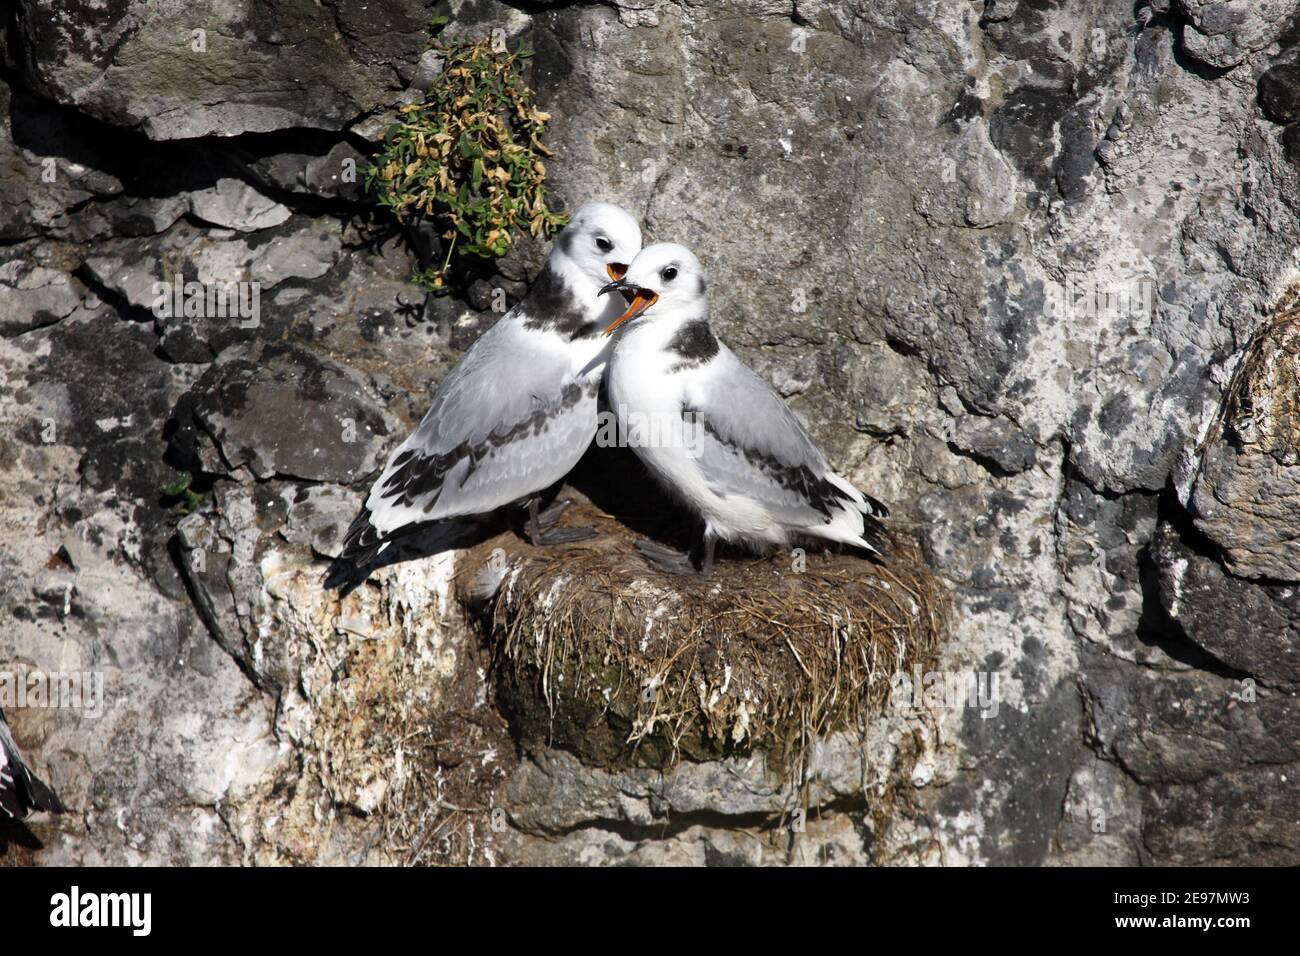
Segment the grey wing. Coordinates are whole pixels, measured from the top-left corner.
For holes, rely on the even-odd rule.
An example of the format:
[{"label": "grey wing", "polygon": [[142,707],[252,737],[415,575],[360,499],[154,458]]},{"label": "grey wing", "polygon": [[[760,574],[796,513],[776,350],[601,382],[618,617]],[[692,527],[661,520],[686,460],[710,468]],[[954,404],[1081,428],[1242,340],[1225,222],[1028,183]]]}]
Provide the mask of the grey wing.
[{"label": "grey wing", "polygon": [[393,455],[366,501],[370,524],[383,536],[407,524],[487,512],[542,490],[562,478],[584,453],[595,433],[595,394],[598,382],[574,376],[570,354],[550,332],[527,329],[515,315],[508,315],[476,342],[440,386],[422,423]]},{"label": "grey wing", "polygon": [[683,413],[697,413],[699,424],[699,466],[706,482],[719,494],[740,496],[759,502],[783,524],[793,527],[811,527],[828,522],[847,509],[873,516],[888,514],[884,505],[864,495],[834,472],[797,417],[768,384],[723,345],[696,387],[689,390]]}]

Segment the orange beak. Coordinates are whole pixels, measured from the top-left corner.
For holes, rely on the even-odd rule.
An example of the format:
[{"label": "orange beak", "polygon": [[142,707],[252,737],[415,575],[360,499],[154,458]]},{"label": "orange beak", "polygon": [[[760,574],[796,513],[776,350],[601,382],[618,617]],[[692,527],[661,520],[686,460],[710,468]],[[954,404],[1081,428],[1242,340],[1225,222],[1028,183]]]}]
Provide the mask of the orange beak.
[{"label": "orange beak", "polygon": [[610,335],[624,323],[640,315],[657,301],[657,295],[649,290],[637,288],[634,293],[627,310],[614,321],[604,332],[606,336]]},{"label": "orange beak", "polygon": [[611,278],[616,281],[622,279],[626,273],[628,268],[627,264],[621,263],[612,263],[607,263],[607,271]]}]

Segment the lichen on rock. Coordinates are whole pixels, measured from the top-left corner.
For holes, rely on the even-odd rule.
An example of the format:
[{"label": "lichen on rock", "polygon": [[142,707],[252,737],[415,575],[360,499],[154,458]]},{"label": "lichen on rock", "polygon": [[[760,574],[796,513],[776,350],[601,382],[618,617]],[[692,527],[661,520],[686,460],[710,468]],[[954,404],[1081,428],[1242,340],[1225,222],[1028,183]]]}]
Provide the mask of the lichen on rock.
[{"label": "lichen on rock", "polygon": [[[0,667],[92,669],[103,676],[109,705],[100,719],[72,710],[6,711],[27,756],[71,812],[31,818],[38,851],[7,843],[3,856],[59,865],[276,863],[1109,864],[1295,863],[1300,582],[1293,308],[1275,295],[1293,282],[1300,243],[1300,48],[1295,0],[800,1],[797,6],[633,0],[576,5],[452,0],[445,37],[458,42],[497,36],[537,51],[520,70],[548,115],[550,208],[597,200],[626,205],[649,235],[695,248],[708,270],[719,336],[783,395],[840,471],[888,502],[949,604],[944,641],[896,653],[879,647],[879,663],[909,658],[943,676],[997,676],[1001,708],[877,713],[877,683],[858,689],[862,728],[841,712],[849,671],[806,665],[820,683],[800,716],[791,696],[812,686],[773,624],[751,646],[716,622],[720,598],[770,610],[793,587],[877,600],[884,580],[875,565],[812,555],[800,586],[786,559],[728,558],[725,595],[656,580],[642,568],[576,553],[552,569],[499,523],[420,545],[344,596],[319,584],[344,530],[392,445],[420,421],[432,389],[477,337],[528,291],[545,242],[522,235],[504,257],[478,263],[462,293],[428,296],[408,280],[439,231],[402,234],[376,218],[363,171],[375,143],[434,77],[427,1],[63,4],[55,17],[34,0],[0,16]],[[155,310],[155,283],[258,284],[260,316]],[[519,573],[486,617],[466,616],[457,595],[499,546]],[[758,736],[799,737],[806,755],[797,787]],[[746,725],[735,693],[764,694],[770,710]],[[806,738],[787,729],[843,716],[847,729]],[[589,572],[601,588],[584,598],[556,584]],[[833,601],[807,617],[829,641]],[[190,475],[189,513],[164,491]],[[668,614],[700,641],[671,643]]]}]

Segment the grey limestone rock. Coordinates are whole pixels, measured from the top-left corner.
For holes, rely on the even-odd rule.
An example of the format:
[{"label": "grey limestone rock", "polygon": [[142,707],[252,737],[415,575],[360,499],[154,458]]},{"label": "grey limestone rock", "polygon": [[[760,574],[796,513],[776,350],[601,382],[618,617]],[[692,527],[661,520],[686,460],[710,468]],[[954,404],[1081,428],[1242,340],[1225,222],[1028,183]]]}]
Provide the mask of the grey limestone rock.
[{"label": "grey limestone rock", "polygon": [[[455,603],[458,550],[387,565],[346,596],[320,588],[326,562],[384,458],[424,413],[432,387],[493,319],[492,291],[524,295],[547,245],[525,239],[455,296],[427,296],[409,277],[439,237],[376,232],[357,169],[398,108],[437,76],[423,1],[174,4],[112,0],[46,16],[39,0],[22,0],[5,26],[6,81],[0,87],[0,481],[0,665],[79,666],[103,673],[112,704],[98,722],[64,710],[8,714],[29,758],[75,812],[34,823],[48,863],[574,862],[589,863],[1298,863],[1296,717],[1300,497],[1294,448],[1238,419],[1212,432],[1244,348],[1278,312],[1300,242],[1294,1],[1184,0],[1135,6],[1103,0],[937,4],[867,0],[789,4],[653,2],[526,4],[452,0],[445,39],[503,34],[536,50],[525,71],[548,114],[548,194],[567,209],[600,198],[631,209],[651,239],[688,243],[706,265],[716,333],[785,395],[839,470],[885,501],[954,597],[945,673],[998,675],[997,715],[940,706],[933,727],[887,718],[862,741],[822,741],[806,835],[773,849],[787,801],[767,768],[712,760],[662,776],[591,766],[556,748],[520,752],[497,713],[480,632]],[[179,282],[258,290],[256,317],[163,307]],[[475,807],[453,829],[423,843],[420,821],[447,805]]]}]

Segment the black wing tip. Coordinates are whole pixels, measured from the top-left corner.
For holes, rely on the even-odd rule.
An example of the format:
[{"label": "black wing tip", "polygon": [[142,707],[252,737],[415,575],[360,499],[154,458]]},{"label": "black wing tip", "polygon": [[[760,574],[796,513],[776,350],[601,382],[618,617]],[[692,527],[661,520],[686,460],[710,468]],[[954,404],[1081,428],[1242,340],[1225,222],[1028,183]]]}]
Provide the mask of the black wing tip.
[{"label": "black wing tip", "polygon": [[378,547],[372,547],[341,555],[332,560],[321,580],[321,585],[324,590],[337,591],[340,598],[344,598],[366,581],[370,574],[377,567]]},{"label": "black wing tip", "polygon": [[884,525],[873,515],[864,515],[864,529],[861,537],[873,548],[876,555],[883,556],[890,550],[888,532]]},{"label": "black wing tip", "polygon": [[65,805],[47,784],[31,772],[17,755],[9,753],[10,773],[6,775],[7,780],[0,781],[0,812],[12,819],[23,820],[34,811],[62,814],[69,812]]},{"label": "black wing tip", "polygon": [[335,563],[342,562],[358,567],[368,564],[383,550],[384,546],[402,533],[402,528],[395,534],[384,535],[371,522],[371,511],[364,507],[353,521],[345,535],[343,544]]},{"label": "black wing tip", "polygon": [[368,508],[363,506],[358,514],[353,520],[345,534],[342,548],[339,557],[341,559],[354,557],[356,553],[362,550],[380,536],[370,521],[372,512]]},{"label": "black wing tip", "polygon": [[348,528],[339,555],[332,560],[321,581],[322,587],[327,590],[338,590],[340,597],[345,597],[368,578],[371,565],[386,541],[370,523],[371,511],[363,506]]},{"label": "black wing tip", "polygon": [[27,780],[28,802],[33,809],[59,814],[68,813],[67,808],[50,787],[34,775],[27,771]]},{"label": "black wing tip", "polygon": [[0,779],[0,814],[0,818],[17,819],[21,820],[26,816],[27,812],[16,788],[10,783]]},{"label": "black wing tip", "polygon": [[332,562],[321,579],[321,586],[323,590],[337,591],[340,598],[345,597],[362,584],[368,576],[369,571],[366,566],[356,564],[351,561],[338,558]]},{"label": "black wing tip", "polygon": [[874,518],[881,518],[888,517],[890,513],[889,509],[884,503],[869,495],[863,493],[863,496],[866,506],[864,513]]},{"label": "black wing tip", "polygon": [[371,512],[364,507],[349,527],[340,554],[332,560],[320,582],[325,590],[338,590],[340,598],[345,597],[366,581],[372,572],[398,559],[403,542],[439,523],[441,519],[426,521],[415,521],[399,527],[386,534],[380,533],[370,522]]}]

